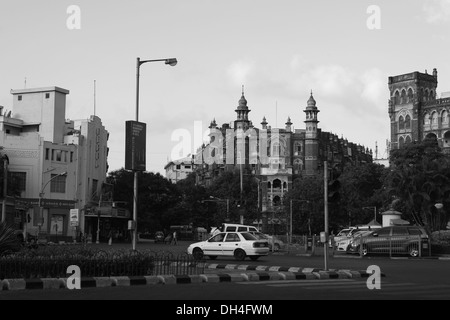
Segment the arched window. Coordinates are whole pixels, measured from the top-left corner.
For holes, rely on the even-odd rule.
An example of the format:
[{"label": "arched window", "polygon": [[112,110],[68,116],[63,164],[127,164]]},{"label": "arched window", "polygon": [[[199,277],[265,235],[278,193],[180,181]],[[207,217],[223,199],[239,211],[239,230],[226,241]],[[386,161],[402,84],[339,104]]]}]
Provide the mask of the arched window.
[{"label": "arched window", "polygon": [[400,102],[400,95],[398,90],[396,90],[394,96],[394,102],[395,104],[399,104]]},{"label": "arched window", "polygon": [[281,188],[281,180],[277,179],[273,180],[273,188]]},{"label": "arched window", "polygon": [[423,124],[425,125],[429,125],[430,123],[430,115],[428,113],[428,112],[424,114],[423,120]]},{"label": "arched window", "polygon": [[268,189],[271,189],[271,182],[269,180],[268,185]]},{"label": "arched window", "polygon": [[424,140],[430,141],[437,145],[438,144],[437,140],[437,136],[433,133],[430,133],[426,135]]},{"label": "arched window", "polygon": [[407,97],[407,102],[409,103],[413,102],[413,91],[410,87],[408,90]]},{"label": "arched window", "polygon": [[406,115],[405,120],[405,129],[408,130],[411,128],[411,119],[409,115]]},{"label": "arched window", "polygon": [[402,137],[400,137],[398,141],[399,147],[400,148],[402,148],[404,145],[404,138]]},{"label": "arched window", "polygon": [[301,155],[302,149],[302,147],[301,142],[297,141],[294,144],[294,155],[296,156]]},{"label": "arched window", "polygon": [[431,124],[433,127],[437,127],[438,123],[438,114],[437,112],[433,112],[432,115],[431,120]]},{"label": "arched window", "polygon": [[428,89],[425,89],[424,96],[424,100],[422,101],[428,101],[429,96],[429,92]]},{"label": "arched window", "polygon": [[406,136],[405,143],[406,144],[412,143],[411,142],[411,138],[408,134],[408,136]]},{"label": "arched window", "polygon": [[444,135],[443,147],[447,148],[450,147],[450,133],[448,130]]},{"label": "arched window", "polygon": [[287,187],[287,183],[285,182],[283,182],[283,189],[286,189]]},{"label": "arched window", "polygon": [[431,100],[435,99],[435,94],[433,90],[430,90],[430,94],[429,99]]},{"label": "arched window", "polygon": [[399,126],[399,130],[403,130],[405,129],[405,125],[403,116],[400,116],[398,122]]},{"label": "arched window", "polygon": [[279,156],[280,154],[280,146],[279,142],[274,142],[272,145],[272,154],[270,155],[275,156]]},{"label": "arched window", "polygon": [[406,103],[406,91],[404,88],[401,92],[401,101],[402,105],[404,103]]},{"label": "arched window", "polygon": [[445,109],[442,113],[441,117],[441,121],[443,125],[444,126],[448,126],[449,120],[449,115],[447,111]]}]

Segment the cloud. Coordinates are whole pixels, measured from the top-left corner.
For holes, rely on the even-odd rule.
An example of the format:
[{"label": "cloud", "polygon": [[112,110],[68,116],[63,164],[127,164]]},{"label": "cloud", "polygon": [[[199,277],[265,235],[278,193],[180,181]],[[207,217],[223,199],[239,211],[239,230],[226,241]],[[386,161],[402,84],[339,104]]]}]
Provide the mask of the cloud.
[{"label": "cloud", "polygon": [[386,93],[386,86],[387,78],[378,68],[374,68],[368,70],[362,74],[360,80],[362,87],[361,97],[365,100],[375,105],[382,105],[387,100]]},{"label": "cloud", "polygon": [[229,66],[229,67],[227,71],[228,75],[230,78],[233,84],[240,85],[244,84],[248,82],[248,78],[254,66],[254,62],[250,61],[239,60],[234,62]]},{"label": "cloud", "polygon": [[427,22],[432,24],[445,22],[450,21],[450,0],[436,0],[430,1],[430,0],[423,4],[423,9],[425,13],[425,19]]}]

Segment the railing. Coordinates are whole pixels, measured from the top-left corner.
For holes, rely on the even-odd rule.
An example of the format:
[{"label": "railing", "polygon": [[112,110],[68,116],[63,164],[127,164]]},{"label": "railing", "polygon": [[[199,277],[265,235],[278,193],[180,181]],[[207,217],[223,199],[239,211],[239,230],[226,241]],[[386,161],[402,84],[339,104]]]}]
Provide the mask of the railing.
[{"label": "railing", "polygon": [[170,253],[166,253],[160,254],[156,252],[146,251],[114,251],[116,252],[82,250],[71,252],[69,249],[67,253],[60,252],[55,255],[50,254],[40,255],[30,252],[23,252],[2,257],[0,257],[0,279],[11,278],[60,278],[67,277],[67,268],[71,265],[75,265],[80,268],[82,277],[134,276],[161,275],[175,274],[182,275],[194,275],[204,273],[204,263],[195,261],[192,257],[186,254],[182,254],[175,256]]}]

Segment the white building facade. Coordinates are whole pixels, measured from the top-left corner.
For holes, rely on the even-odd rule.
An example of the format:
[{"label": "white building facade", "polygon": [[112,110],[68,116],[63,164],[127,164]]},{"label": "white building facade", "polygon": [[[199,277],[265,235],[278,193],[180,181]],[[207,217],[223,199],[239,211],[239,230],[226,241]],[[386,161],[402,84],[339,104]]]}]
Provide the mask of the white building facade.
[{"label": "white building facade", "polygon": [[[14,180],[16,188],[19,188],[20,195],[6,197],[2,219],[31,235],[37,235],[50,241],[72,241],[78,237],[81,232],[85,233],[88,226],[86,217],[101,194],[108,168],[107,160],[108,152],[107,144],[109,136],[99,117],[95,116],[82,120],[66,120],[66,96],[70,91],[57,87],[47,87],[30,89],[10,90],[13,97],[12,111],[6,112],[0,106],[0,153],[10,159],[7,168],[9,180]],[[91,226],[90,232],[94,231]]]}]

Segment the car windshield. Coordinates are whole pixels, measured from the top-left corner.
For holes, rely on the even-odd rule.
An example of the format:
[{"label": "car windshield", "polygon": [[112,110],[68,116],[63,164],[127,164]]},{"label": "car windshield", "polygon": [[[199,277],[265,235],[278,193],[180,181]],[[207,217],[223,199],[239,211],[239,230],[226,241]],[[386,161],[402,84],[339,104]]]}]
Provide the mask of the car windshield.
[{"label": "car windshield", "polygon": [[241,234],[245,240],[258,240],[258,238],[254,235],[247,232],[243,233],[241,233]]},{"label": "car windshield", "polygon": [[269,237],[268,236],[264,234],[259,232],[256,232],[252,234],[254,235],[254,236],[259,239],[269,239]]},{"label": "car windshield", "polygon": [[345,236],[349,234],[351,230],[352,229],[344,229],[346,230],[342,230],[336,235],[339,236]]}]

